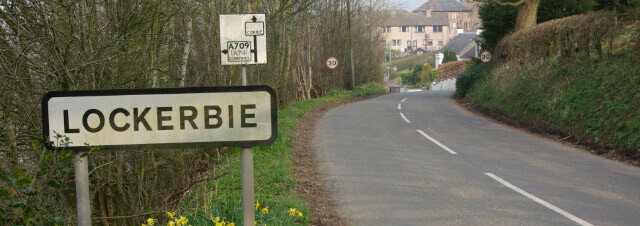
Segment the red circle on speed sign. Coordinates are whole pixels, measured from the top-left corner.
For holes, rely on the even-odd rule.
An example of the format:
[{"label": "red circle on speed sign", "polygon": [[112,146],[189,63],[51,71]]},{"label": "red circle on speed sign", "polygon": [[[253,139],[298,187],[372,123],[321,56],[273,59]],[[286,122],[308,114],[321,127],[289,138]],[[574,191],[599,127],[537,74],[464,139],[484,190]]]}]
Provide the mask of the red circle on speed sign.
[{"label": "red circle on speed sign", "polygon": [[484,51],[482,51],[479,57],[482,62],[485,63],[489,63],[491,60],[492,56],[490,52],[491,51],[486,50]]},{"label": "red circle on speed sign", "polygon": [[337,59],[338,58],[333,57],[329,57],[329,59],[328,57],[325,63],[328,69],[334,70],[335,69],[338,67],[339,63]]}]

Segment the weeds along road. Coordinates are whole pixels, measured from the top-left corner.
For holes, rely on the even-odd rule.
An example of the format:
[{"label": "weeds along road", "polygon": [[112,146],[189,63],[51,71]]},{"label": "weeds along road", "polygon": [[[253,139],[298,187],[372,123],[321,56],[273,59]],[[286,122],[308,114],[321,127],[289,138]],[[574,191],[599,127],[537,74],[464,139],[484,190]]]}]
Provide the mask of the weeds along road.
[{"label": "weeds along road", "polygon": [[313,141],[330,190],[334,192],[342,216],[354,225],[638,225],[640,221],[640,169],[594,155],[581,150],[511,129],[465,111],[451,100],[452,91],[428,91],[387,95],[333,109],[317,122]]}]

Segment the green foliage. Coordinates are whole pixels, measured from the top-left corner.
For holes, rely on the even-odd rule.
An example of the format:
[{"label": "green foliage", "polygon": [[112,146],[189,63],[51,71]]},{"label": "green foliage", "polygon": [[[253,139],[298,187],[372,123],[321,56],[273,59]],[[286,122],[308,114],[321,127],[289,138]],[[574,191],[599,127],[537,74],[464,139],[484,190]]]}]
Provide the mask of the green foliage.
[{"label": "green foliage", "polygon": [[630,20],[635,20],[640,19],[640,0],[597,0],[597,4],[596,8],[599,10],[605,9],[611,10],[615,10],[619,11],[624,18]]},{"label": "green foliage", "polygon": [[548,58],[523,64],[519,62],[510,62],[495,68],[483,79],[476,83],[468,94],[470,102],[475,106],[487,112],[503,116],[533,128],[569,136],[571,139],[613,149],[632,158],[640,158],[640,102],[640,77],[636,76],[640,68],[640,56],[628,50],[622,50],[609,57],[597,59],[584,54],[573,58]]},{"label": "green foliage", "polygon": [[[309,214],[309,208],[305,202],[297,196],[294,189],[296,185],[293,175],[297,173],[293,168],[294,157],[291,148],[291,143],[295,138],[292,133],[292,129],[297,125],[300,118],[306,114],[318,108],[321,104],[331,101],[345,101],[355,97],[387,93],[384,87],[371,85],[360,87],[352,91],[342,92],[331,90],[328,95],[324,97],[294,102],[284,109],[278,112],[278,137],[272,145],[265,147],[254,148],[255,195],[256,199],[260,204],[260,208],[256,212],[256,220],[259,225],[308,225],[310,221]],[[215,225],[212,220],[217,217],[226,222],[233,222],[237,225],[242,225],[242,218],[240,153],[237,147],[219,157],[218,163],[210,171],[215,174],[228,173],[217,180],[210,180],[206,184],[198,186],[195,191],[189,195],[188,201],[183,204],[185,212],[191,212],[188,217],[192,225]],[[294,208],[304,216],[289,216],[288,212],[290,208]],[[267,207],[270,212],[264,215],[261,211],[262,207]]]},{"label": "green foliage", "polygon": [[[506,6],[493,3],[486,3],[479,6],[479,15],[482,21],[481,45],[483,49],[493,50],[502,38],[513,31],[518,12],[518,8],[510,6]],[[540,23],[554,19],[560,18],[592,11],[596,6],[595,0],[565,0],[561,1],[555,0],[542,0],[539,6],[537,17],[537,22]]]},{"label": "green foliage", "polygon": [[38,142],[34,142],[31,147],[38,152],[43,162],[35,171],[28,170],[24,168],[16,168],[8,172],[4,169],[0,169],[0,225],[65,225],[63,220],[71,214],[69,209],[62,208],[64,201],[59,199],[73,189],[70,166],[73,165],[73,153],[68,150],[50,151],[46,149]]},{"label": "green foliage", "polygon": [[406,72],[402,74],[402,83],[409,86],[420,87],[428,86],[431,82],[438,78],[437,74],[437,70],[431,68],[430,64],[426,63],[422,65],[415,65],[413,72]]},{"label": "green foliage", "polygon": [[456,82],[456,94],[462,97],[466,96],[469,91],[473,86],[476,82],[482,78],[487,68],[487,64],[482,63],[481,61],[476,58],[467,63],[467,70],[463,73],[458,76]]},{"label": "green foliage", "polygon": [[444,58],[443,59],[442,64],[450,62],[458,61],[455,51],[451,50],[445,50],[444,54]]}]

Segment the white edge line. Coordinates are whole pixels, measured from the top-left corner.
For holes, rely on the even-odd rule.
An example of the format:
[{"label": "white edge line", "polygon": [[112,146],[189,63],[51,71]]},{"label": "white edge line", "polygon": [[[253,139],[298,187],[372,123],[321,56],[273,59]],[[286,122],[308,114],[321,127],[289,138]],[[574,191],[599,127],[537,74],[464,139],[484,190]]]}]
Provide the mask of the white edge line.
[{"label": "white edge line", "polygon": [[406,98],[405,98],[400,101],[403,102],[404,102],[408,99]]},{"label": "white edge line", "polygon": [[410,123],[412,122],[408,120],[403,113],[399,113],[402,118],[408,123]]},{"label": "white edge line", "polygon": [[439,146],[444,149],[450,153],[456,155],[454,154],[458,154],[457,153],[446,146],[442,144],[425,133],[421,130],[417,130],[417,132],[423,135],[423,136]]},{"label": "white edge line", "polygon": [[401,104],[398,104],[398,110],[401,110]]},{"label": "white edge line", "polygon": [[499,177],[491,173],[484,173],[488,176],[499,182],[507,187],[536,202],[562,215],[566,217],[583,226],[594,226],[588,222],[573,215],[559,208],[554,205],[547,202],[523,190]]}]

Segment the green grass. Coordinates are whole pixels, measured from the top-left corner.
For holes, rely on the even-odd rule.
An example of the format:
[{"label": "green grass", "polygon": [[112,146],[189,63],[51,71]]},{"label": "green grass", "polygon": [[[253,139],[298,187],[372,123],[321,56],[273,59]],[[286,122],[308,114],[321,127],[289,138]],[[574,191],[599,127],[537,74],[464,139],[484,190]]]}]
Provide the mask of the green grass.
[{"label": "green grass", "polygon": [[427,57],[431,57],[432,59],[435,55],[435,52],[434,52],[424,55],[411,55],[407,57],[396,59],[393,60],[384,64],[385,67],[394,67],[394,66],[398,68],[397,71],[412,70],[415,65],[424,65],[427,61]]},{"label": "green grass", "polygon": [[535,129],[571,136],[574,140],[597,145],[601,147],[616,149],[618,153],[634,158],[640,157],[640,66],[640,56],[628,50],[620,50],[609,56],[598,58],[584,55],[567,59],[545,59],[531,63],[511,62],[495,67],[482,79],[475,84],[468,95],[470,103],[485,111],[505,116]]},{"label": "green grass", "polygon": [[[294,158],[290,145],[293,139],[291,132],[303,115],[318,108],[321,104],[331,101],[340,101],[362,96],[385,93],[385,88],[378,86],[365,86],[349,92],[331,91],[328,96],[314,99],[299,101],[291,104],[278,112],[278,138],[272,145],[264,147],[254,148],[255,197],[260,203],[260,209],[256,211],[256,219],[259,225],[308,225],[310,221],[308,207],[304,200],[298,197],[295,192],[296,183],[293,177],[295,173],[292,166]],[[212,180],[196,187],[192,193],[188,195],[181,211],[185,212],[190,224],[195,225],[215,225],[212,220],[216,217],[220,217],[223,221],[232,222],[236,225],[242,225],[240,154],[239,148],[234,148],[220,157],[220,161],[211,170],[212,175],[227,174],[216,181]],[[303,214],[303,217],[292,217],[288,215],[289,208],[294,208]],[[265,214],[261,213],[262,207],[268,207],[269,213]]]}]

